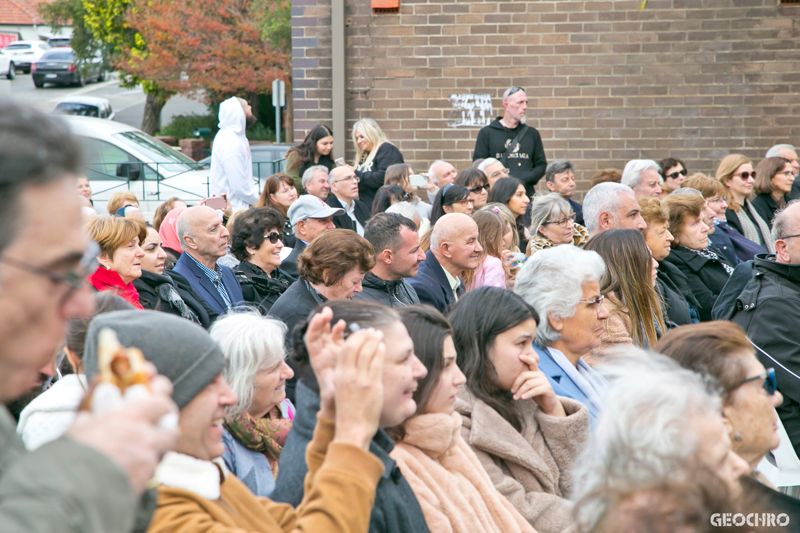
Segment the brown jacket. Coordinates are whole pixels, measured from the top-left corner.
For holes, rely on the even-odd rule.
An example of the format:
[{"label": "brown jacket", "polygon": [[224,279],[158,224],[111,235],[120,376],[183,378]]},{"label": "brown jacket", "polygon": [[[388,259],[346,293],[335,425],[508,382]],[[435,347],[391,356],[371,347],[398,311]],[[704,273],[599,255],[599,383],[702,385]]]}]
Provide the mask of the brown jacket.
[{"label": "brown jacket", "polygon": [[527,521],[495,487],[475,454],[464,441],[460,434],[463,419],[456,413],[450,415],[437,413],[418,415],[405,422],[404,427],[406,433],[402,442],[398,443],[390,455],[398,464],[418,499],[431,533],[537,533]]},{"label": "brown jacket", "polygon": [[545,415],[532,399],[517,402],[518,411],[523,422],[523,429],[521,433],[487,404],[471,395],[466,389],[462,389],[457,397],[455,408],[463,417],[462,436],[476,454],[496,487],[540,533],[559,533],[572,524],[572,504],[566,499],[573,490],[572,466],[574,461],[583,450],[589,438],[590,431],[588,409],[579,402],[566,398],[560,398],[567,415],[564,419]]},{"label": "brown jacket", "polygon": [[[227,533],[332,532],[367,533],[376,486],[383,473],[383,463],[370,453],[351,445],[332,443],[334,428],[332,421],[319,417],[314,436],[306,451],[306,458],[309,468],[305,481],[305,497],[297,508],[254,496],[243,483],[222,468],[212,477],[205,476],[202,483],[196,483],[197,475],[188,483],[180,480],[180,473],[158,471],[161,481],[176,480],[171,486],[159,485],[158,505],[148,533]],[[190,463],[185,471],[192,470],[191,460],[200,468],[218,464],[182,456],[183,464]],[[203,496],[215,492],[218,496],[212,499]],[[193,489],[179,488],[173,485],[189,485]]]}]

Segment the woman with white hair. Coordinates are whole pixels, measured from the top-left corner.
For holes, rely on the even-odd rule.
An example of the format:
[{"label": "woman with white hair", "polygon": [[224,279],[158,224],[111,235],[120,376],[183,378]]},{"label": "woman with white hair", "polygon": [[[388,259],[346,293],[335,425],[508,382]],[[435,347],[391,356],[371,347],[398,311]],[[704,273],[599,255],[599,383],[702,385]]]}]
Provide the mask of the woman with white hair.
[{"label": "woman with white hair", "polygon": [[538,252],[525,263],[516,277],[514,291],[536,310],[541,320],[536,331],[536,350],[540,358],[539,366],[553,385],[558,385],[572,398],[579,401],[588,407],[591,421],[593,426],[599,416],[608,384],[605,379],[588,365],[581,357],[600,346],[604,328],[603,323],[609,316],[599,284],[605,271],[605,265],[599,254],[572,246],[558,246]]},{"label": "woman with white hair", "polygon": [[[605,398],[604,411],[580,460],[576,462],[576,490],[572,495],[577,502],[576,514],[582,531],[630,531],[626,528],[618,529],[620,519],[643,518],[653,527],[640,527],[637,531],[675,531],[696,530],[686,526],[708,526],[710,516],[697,516],[698,506],[704,502],[657,498],[661,488],[698,484],[698,480],[707,485],[716,481],[734,499],[742,492],[740,480],[749,470],[748,464],[732,450],[731,441],[721,414],[722,408],[718,395],[710,392],[699,375],[658,354],[648,354],[644,357],[621,357],[609,371],[613,387]],[[667,527],[664,520],[690,520],[692,523],[673,523]],[[724,512],[736,511],[730,503]],[[703,497],[708,497],[709,491],[702,491]]]},{"label": "woman with white hair", "polygon": [[278,471],[278,460],[294,417],[294,407],[286,397],[285,384],[295,374],[285,361],[284,340],[286,328],[280,321],[263,317],[256,311],[230,314],[216,321],[210,331],[210,335],[221,347],[227,362],[224,377],[238,398],[237,404],[229,409],[224,420],[223,442],[225,446],[223,457],[226,467],[257,496],[269,497],[274,489]]},{"label": "woman with white hair", "polygon": [[397,147],[389,143],[386,136],[376,121],[370,118],[364,118],[355,123],[353,129],[353,141],[356,147],[356,156],[353,164],[356,174],[360,180],[358,188],[361,201],[371,206],[377,191],[384,184],[386,171],[390,165],[405,163],[402,154]]},{"label": "woman with white hair", "polygon": [[530,257],[538,251],[564,244],[572,244],[581,248],[588,242],[589,234],[582,225],[575,223],[576,214],[568,202],[559,193],[538,194],[534,196],[531,211],[531,217],[530,232],[532,236],[527,246],[526,255]]},{"label": "woman with white hair", "polygon": [[395,213],[400,214],[410,219],[414,222],[418,229],[420,237],[424,236],[429,232],[431,228],[429,220],[421,216],[421,215],[414,205],[408,202],[402,201],[392,205],[385,211],[388,213]]}]

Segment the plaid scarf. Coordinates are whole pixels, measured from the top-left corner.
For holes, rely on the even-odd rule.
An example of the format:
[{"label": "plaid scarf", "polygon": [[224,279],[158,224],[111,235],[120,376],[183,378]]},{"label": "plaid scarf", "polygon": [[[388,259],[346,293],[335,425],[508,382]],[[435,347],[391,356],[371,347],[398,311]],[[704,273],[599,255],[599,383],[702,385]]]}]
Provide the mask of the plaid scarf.
[{"label": "plaid scarf", "polygon": [[262,418],[256,419],[245,412],[233,417],[229,416],[225,417],[224,426],[232,436],[249,449],[264,454],[269,461],[273,476],[277,480],[278,472],[278,460],[287,436],[292,426],[292,420],[282,417],[280,406],[276,406]]}]

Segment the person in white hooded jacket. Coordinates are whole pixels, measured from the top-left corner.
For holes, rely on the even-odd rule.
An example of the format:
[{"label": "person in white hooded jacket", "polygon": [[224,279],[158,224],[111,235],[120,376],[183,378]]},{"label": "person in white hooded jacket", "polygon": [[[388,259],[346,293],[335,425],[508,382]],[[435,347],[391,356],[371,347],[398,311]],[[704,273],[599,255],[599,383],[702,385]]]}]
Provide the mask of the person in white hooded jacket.
[{"label": "person in white hooded jacket", "polygon": [[245,209],[258,202],[260,195],[252,174],[252,158],[248,140],[245,134],[245,129],[254,124],[257,120],[246,100],[236,97],[231,97],[221,103],[219,111],[219,130],[213,141],[210,172],[210,190],[212,195],[219,196],[226,192],[234,211]]}]

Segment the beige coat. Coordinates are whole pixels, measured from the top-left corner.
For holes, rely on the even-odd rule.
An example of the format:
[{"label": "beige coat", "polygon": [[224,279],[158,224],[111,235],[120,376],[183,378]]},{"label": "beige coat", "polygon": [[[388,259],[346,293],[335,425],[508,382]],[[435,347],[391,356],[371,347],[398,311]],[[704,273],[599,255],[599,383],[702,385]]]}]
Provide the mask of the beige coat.
[{"label": "beige coat", "polygon": [[462,419],[458,413],[450,414],[424,414],[413,417],[404,424],[406,434],[402,442],[398,443],[390,455],[398,464],[404,476],[411,486],[420,504],[431,533],[537,533],[526,520],[496,488],[475,454],[464,441],[460,434]]},{"label": "beige coat", "polygon": [[572,465],[585,446],[590,434],[588,409],[576,400],[560,397],[567,415],[564,419],[545,415],[533,400],[523,400],[516,403],[524,428],[519,432],[495,410],[463,388],[457,397],[455,408],[463,417],[462,436],[476,454],[496,487],[540,533],[560,533],[573,523],[572,504],[567,500],[573,489]]}]

